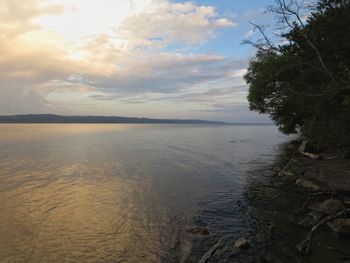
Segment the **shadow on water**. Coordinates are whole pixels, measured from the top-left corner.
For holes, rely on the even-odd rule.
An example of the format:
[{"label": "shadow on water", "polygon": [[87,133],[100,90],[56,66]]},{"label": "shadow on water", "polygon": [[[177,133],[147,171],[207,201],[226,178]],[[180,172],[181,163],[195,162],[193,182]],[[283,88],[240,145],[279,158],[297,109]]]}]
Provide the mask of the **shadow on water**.
[{"label": "shadow on water", "polygon": [[295,246],[304,238],[306,231],[290,220],[292,213],[302,206],[304,202],[305,196],[298,194],[293,184],[282,181],[276,176],[281,167],[289,160],[293,153],[288,144],[282,144],[279,148],[279,154],[274,162],[250,171],[249,178],[244,194],[246,215],[250,223],[250,238],[252,241],[252,251],[255,262],[308,262],[308,259],[302,256]]}]

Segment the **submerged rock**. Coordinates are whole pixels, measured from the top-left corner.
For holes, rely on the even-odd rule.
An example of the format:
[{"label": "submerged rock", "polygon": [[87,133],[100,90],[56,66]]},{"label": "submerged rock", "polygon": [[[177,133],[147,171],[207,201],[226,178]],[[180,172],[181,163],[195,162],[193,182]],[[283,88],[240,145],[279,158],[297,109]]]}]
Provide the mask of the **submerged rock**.
[{"label": "submerged rock", "polygon": [[206,227],[200,226],[191,226],[193,227],[189,227],[185,228],[185,233],[193,235],[209,235],[209,231]]},{"label": "submerged rock", "polygon": [[297,179],[295,183],[299,186],[305,188],[312,190],[317,191],[321,190],[321,187],[313,182],[304,178],[300,178],[298,179]]},{"label": "submerged rock", "polygon": [[235,247],[239,249],[246,249],[250,247],[250,245],[248,241],[243,237],[240,238],[234,242],[234,247]]},{"label": "submerged rock", "polygon": [[279,172],[279,176],[282,176],[291,178],[296,177],[296,174],[291,171],[285,170],[285,169]]}]

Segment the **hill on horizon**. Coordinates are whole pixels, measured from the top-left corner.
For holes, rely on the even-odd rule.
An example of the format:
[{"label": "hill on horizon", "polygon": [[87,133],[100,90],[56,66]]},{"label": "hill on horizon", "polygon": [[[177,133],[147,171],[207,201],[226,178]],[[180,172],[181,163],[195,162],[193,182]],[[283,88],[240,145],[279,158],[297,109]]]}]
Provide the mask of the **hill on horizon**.
[{"label": "hill on horizon", "polygon": [[70,116],[50,114],[24,114],[22,115],[4,115],[0,116],[0,123],[165,123],[172,124],[170,123],[179,124],[228,124],[228,123],[217,121],[213,121],[193,119],[157,119],[138,117],[132,117],[110,116],[84,116],[74,115]]}]

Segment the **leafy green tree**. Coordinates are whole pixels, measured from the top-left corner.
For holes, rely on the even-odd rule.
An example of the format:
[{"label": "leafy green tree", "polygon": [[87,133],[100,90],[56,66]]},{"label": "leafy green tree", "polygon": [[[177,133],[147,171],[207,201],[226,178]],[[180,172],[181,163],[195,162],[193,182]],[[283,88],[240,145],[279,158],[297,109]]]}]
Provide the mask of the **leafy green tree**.
[{"label": "leafy green tree", "polygon": [[287,134],[301,132],[302,136],[319,148],[332,147],[345,147],[350,146],[350,0],[320,0],[304,22],[300,10],[304,7],[296,0],[287,1],[277,0],[275,6],[269,9],[279,16],[280,41],[274,43],[269,38],[261,26],[254,25],[262,34],[264,40],[257,43],[246,41],[252,44],[258,49],[255,58],[251,60],[245,79],[249,86],[248,100],[250,104],[250,109],[262,113],[269,114],[274,122],[279,126],[281,131]]}]

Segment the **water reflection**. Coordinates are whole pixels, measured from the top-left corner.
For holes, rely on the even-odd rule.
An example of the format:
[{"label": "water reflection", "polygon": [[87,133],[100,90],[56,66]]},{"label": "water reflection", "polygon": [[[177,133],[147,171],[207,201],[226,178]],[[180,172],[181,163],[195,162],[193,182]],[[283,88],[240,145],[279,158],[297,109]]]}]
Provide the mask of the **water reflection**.
[{"label": "water reflection", "polygon": [[[39,139],[44,137],[48,137],[64,135],[75,135],[87,133],[91,133],[91,134],[100,132],[125,131],[135,127],[131,124],[117,125],[113,124],[52,124],[0,124],[0,141],[4,142],[9,141],[13,141],[33,139]],[[139,125],[138,128],[146,128],[148,125]]]},{"label": "water reflection", "polygon": [[[247,229],[245,225],[248,221],[242,220],[244,213],[238,201],[242,200],[250,169],[272,161],[276,154],[270,151],[287,138],[280,135],[274,127],[228,126],[154,125],[85,125],[31,125],[0,125],[0,224],[0,261],[8,262],[198,262],[212,245],[220,239],[219,252],[213,255],[213,260],[229,256],[232,251],[226,251],[226,245]],[[183,236],[183,229],[189,225],[205,225],[211,234],[202,238]]]}]

